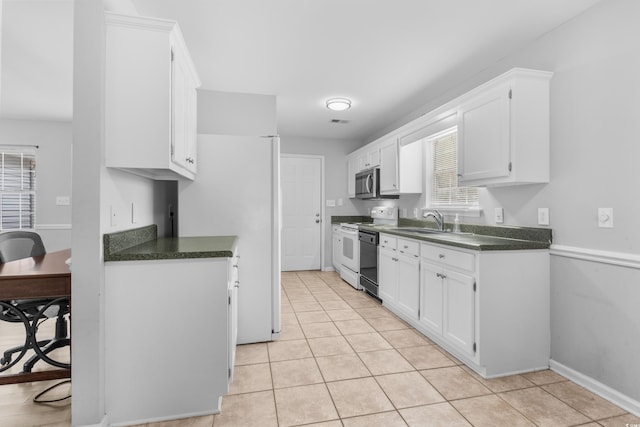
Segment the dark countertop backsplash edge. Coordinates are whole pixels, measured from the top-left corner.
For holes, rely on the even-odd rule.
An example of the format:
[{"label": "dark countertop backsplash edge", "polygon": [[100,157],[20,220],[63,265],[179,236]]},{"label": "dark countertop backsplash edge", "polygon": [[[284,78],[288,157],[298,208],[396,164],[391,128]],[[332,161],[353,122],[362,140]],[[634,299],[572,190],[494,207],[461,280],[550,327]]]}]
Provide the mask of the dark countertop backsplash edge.
[{"label": "dark countertop backsplash edge", "polygon": [[135,228],[112,233],[106,233],[103,235],[104,257],[104,261],[109,261],[114,253],[157,239],[157,225],[153,224],[151,225]]}]

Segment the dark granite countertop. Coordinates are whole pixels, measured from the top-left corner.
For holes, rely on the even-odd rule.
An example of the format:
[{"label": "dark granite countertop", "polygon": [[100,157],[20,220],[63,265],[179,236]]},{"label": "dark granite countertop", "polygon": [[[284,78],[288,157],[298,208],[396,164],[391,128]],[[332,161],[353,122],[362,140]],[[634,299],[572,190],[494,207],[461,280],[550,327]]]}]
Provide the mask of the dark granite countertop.
[{"label": "dark granite countertop", "polygon": [[157,229],[155,225],[103,235],[104,246],[104,261],[156,260],[169,259],[212,258],[233,256],[238,240],[238,236],[208,236],[165,238],[157,238]]},{"label": "dark granite countertop", "polygon": [[[534,233],[538,229],[516,228],[507,228],[511,233],[502,233],[511,236],[499,235],[479,234],[472,232],[455,233],[451,232],[445,232],[425,234],[407,229],[405,228],[419,228],[419,227],[408,225],[395,226],[379,225],[369,225],[363,224],[358,227],[398,236],[427,242],[440,244],[481,251],[514,250],[548,249],[550,245],[550,229],[548,234],[549,238],[544,241],[544,233]],[[503,229],[505,227],[492,227]]]}]

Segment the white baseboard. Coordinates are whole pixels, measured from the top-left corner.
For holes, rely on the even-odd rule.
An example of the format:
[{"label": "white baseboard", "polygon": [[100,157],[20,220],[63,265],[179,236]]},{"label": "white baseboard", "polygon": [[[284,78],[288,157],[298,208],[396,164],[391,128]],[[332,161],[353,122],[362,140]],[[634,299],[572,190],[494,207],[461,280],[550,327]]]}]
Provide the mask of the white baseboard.
[{"label": "white baseboard", "polygon": [[640,402],[629,397],[596,380],[553,360],[550,360],[550,369],[564,376],[594,393],[616,405],[637,416],[640,416]]},{"label": "white baseboard", "polygon": [[323,267],[321,270],[321,271],[326,272],[331,272],[336,270],[331,266],[332,267]]},{"label": "white baseboard", "polygon": [[83,425],[83,427],[108,427],[109,425],[108,419],[106,415],[102,418],[101,423],[88,425]]}]

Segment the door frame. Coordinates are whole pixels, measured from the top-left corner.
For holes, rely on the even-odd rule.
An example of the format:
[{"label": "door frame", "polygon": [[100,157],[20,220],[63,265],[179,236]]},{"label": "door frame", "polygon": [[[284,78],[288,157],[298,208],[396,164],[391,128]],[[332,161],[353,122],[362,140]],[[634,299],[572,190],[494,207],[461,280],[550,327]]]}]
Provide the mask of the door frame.
[{"label": "door frame", "polygon": [[279,158],[296,158],[315,159],[319,159],[321,163],[320,174],[320,182],[321,186],[320,191],[320,199],[321,221],[320,252],[320,271],[325,271],[324,262],[325,264],[325,234],[326,236],[325,226],[325,155],[315,155],[297,154],[281,153]]}]

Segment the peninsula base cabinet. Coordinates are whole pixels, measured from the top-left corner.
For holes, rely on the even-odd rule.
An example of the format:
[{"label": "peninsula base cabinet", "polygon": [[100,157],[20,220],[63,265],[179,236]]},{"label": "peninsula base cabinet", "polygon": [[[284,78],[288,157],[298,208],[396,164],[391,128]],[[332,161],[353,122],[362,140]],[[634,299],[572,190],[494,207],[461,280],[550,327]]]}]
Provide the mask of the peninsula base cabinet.
[{"label": "peninsula base cabinet", "polygon": [[[419,259],[413,264],[401,263],[399,259],[412,257],[399,253],[399,248],[404,247],[403,239],[397,238],[397,250],[381,245],[379,267],[380,297],[386,307],[482,376],[486,378],[498,377],[548,368],[550,356],[550,264],[548,250],[477,251],[409,240],[404,241],[419,245]],[[392,241],[395,237],[381,234],[381,240]],[[414,309],[406,297],[410,295],[414,298]]]},{"label": "peninsula base cabinet", "polygon": [[232,257],[110,262],[105,264],[105,377],[106,397],[105,408],[110,423],[116,425],[142,424],[155,421],[219,413],[223,394],[228,393],[233,371],[237,330],[237,256]]}]

